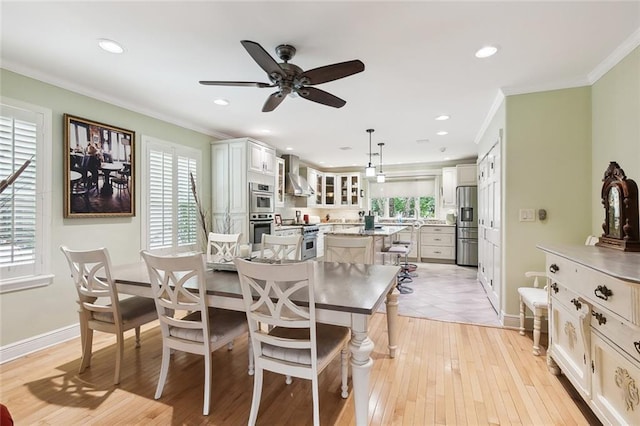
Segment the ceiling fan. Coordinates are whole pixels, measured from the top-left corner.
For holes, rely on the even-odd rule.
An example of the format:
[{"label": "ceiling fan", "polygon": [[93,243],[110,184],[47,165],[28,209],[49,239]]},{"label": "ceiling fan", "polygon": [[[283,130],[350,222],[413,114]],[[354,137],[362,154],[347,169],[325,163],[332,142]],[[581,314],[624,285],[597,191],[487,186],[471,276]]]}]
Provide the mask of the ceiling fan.
[{"label": "ceiling fan", "polygon": [[364,64],[359,60],[355,60],[332,64],[304,71],[299,67],[289,62],[297,51],[292,45],[283,44],[276,47],[276,53],[283,62],[278,64],[265,50],[261,45],[253,41],[243,40],[241,43],[257,64],[266,72],[271,83],[234,81],[198,81],[205,85],[256,87],[260,88],[275,87],[279,89],[270,95],[262,108],[263,113],[272,111],[283,101],[287,94],[296,93],[303,98],[315,102],[337,108],[344,106],[346,101],[325,91],[310,86],[324,83],[346,77],[364,71]]}]

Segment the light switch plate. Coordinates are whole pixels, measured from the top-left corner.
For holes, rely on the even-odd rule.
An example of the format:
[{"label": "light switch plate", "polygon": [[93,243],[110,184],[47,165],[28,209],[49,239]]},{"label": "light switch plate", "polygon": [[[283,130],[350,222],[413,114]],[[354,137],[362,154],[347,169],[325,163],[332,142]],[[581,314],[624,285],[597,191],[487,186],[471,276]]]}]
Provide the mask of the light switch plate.
[{"label": "light switch plate", "polygon": [[522,222],[530,222],[535,221],[535,209],[520,209],[519,212],[519,221]]}]

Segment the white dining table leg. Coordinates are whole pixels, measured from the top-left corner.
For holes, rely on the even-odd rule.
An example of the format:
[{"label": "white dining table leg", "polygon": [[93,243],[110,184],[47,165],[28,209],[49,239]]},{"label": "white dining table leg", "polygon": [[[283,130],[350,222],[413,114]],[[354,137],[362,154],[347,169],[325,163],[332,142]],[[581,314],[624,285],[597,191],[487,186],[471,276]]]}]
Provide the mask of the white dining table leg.
[{"label": "white dining table leg", "polygon": [[389,354],[391,358],[395,358],[397,347],[397,333],[398,293],[395,284],[390,292],[387,294],[386,301],[386,305],[388,332],[388,337],[389,345],[388,343]]},{"label": "white dining table leg", "polygon": [[361,426],[368,425],[369,386],[370,372],[373,362],[370,355],[374,348],[374,343],[368,336],[368,316],[364,315],[352,314],[352,337],[350,343],[352,375],[356,425]]}]

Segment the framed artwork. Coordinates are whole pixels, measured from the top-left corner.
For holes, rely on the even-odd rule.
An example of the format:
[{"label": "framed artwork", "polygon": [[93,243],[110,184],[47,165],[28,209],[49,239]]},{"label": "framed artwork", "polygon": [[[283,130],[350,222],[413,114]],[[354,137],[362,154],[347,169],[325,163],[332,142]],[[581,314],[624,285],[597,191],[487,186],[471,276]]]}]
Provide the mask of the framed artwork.
[{"label": "framed artwork", "polygon": [[275,214],[275,225],[277,226],[281,226],[282,224],[282,219],[280,214]]},{"label": "framed artwork", "polygon": [[134,166],[135,140],[135,132],[110,125],[70,115],[64,113],[64,194],[64,218],[135,216],[135,170]]}]

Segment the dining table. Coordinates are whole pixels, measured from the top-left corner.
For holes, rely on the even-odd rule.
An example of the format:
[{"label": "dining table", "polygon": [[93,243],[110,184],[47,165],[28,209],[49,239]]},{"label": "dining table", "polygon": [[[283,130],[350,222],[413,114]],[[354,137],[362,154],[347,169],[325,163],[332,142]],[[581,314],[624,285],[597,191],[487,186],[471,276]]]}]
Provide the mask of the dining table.
[{"label": "dining table", "polygon": [[[394,358],[397,350],[397,333],[398,292],[396,288],[399,266],[354,264],[308,260],[316,263],[314,292],[317,322],[348,327],[352,330],[350,343],[349,343],[355,413],[355,421],[357,425],[366,425],[368,420],[370,371],[373,365],[371,354],[374,348],[374,343],[369,336],[369,322],[382,303],[386,303],[389,357]],[[209,306],[240,311],[245,311],[238,273],[234,271],[215,270],[209,266],[206,272],[207,299]],[[146,265],[142,261],[134,263],[112,266],[111,274],[120,293],[139,296],[152,297],[150,281]],[[300,300],[293,300],[305,303],[302,295]]]}]

